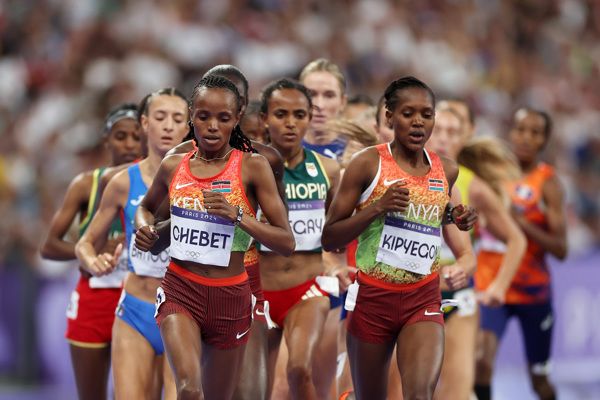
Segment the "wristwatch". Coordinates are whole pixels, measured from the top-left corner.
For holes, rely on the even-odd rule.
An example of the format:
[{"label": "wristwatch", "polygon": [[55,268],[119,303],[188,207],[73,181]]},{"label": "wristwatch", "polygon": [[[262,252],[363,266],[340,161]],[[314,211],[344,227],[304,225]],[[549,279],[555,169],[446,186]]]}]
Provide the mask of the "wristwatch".
[{"label": "wristwatch", "polygon": [[239,206],[237,206],[238,211],[236,219],[235,218],[234,225],[236,226],[240,224],[243,216],[243,209]]}]

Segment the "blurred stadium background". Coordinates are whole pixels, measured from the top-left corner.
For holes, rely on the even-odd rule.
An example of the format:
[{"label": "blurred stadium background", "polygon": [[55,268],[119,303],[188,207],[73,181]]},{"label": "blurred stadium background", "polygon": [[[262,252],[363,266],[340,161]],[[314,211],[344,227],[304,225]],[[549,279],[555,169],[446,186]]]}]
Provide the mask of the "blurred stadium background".
[{"label": "blurred stadium background", "polygon": [[[76,264],[42,261],[37,250],[46,233],[48,221],[62,200],[67,184],[78,173],[107,162],[101,143],[103,117],[110,108],[124,101],[138,101],[146,93],[165,86],[176,86],[188,93],[203,72],[217,63],[234,63],[247,74],[253,98],[269,80],[283,76],[296,77],[301,67],[314,58],[326,57],[341,65],[349,81],[348,95],[367,94],[376,101],[389,81],[407,73],[429,82],[439,96],[465,97],[477,112],[477,134],[504,137],[513,111],[521,104],[548,110],[556,123],[552,140],[544,156],[558,168],[567,194],[570,255],[565,263],[553,263],[557,323],[554,341],[555,367],[552,375],[562,399],[600,399],[600,65],[600,0],[465,0],[363,1],[345,0],[313,1],[273,0],[1,0],[0,5],[0,235],[0,399],[24,398],[66,399],[75,397],[67,345],[63,338],[66,305],[77,276]],[[513,325],[501,349],[495,391],[498,399],[532,399],[519,339]]]}]

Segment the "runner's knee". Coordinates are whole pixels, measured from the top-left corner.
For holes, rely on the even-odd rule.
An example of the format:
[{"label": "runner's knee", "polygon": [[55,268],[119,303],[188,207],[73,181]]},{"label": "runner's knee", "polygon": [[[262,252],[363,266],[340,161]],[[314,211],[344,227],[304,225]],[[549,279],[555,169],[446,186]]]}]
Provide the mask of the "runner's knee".
[{"label": "runner's knee", "polygon": [[178,399],[183,400],[203,400],[204,398],[203,392],[201,386],[201,385],[189,381],[185,381],[178,385],[177,395]]},{"label": "runner's knee", "polygon": [[307,365],[301,364],[289,363],[287,369],[288,381],[291,387],[297,387],[302,386],[311,382],[312,380],[311,372],[311,368]]}]

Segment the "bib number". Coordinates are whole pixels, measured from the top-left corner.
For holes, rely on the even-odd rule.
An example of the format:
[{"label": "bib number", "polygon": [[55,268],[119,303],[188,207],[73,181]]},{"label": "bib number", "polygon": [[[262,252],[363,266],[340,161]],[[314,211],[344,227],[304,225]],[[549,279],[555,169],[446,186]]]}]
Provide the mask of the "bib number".
[{"label": "bib number", "polygon": [[129,251],[129,260],[136,275],[160,278],[164,277],[170,260],[169,252],[168,248],[157,255],[154,255],[150,252],[145,252],[138,249],[135,245],[135,234],[133,234],[130,240]]},{"label": "bib number", "polygon": [[125,248],[122,252],[115,269],[112,273],[100,277],[92,276],[89,281],[90,288],[117,288],[121,287],[124,279],[127,273],[128,259],[129,261],[128,255],[129,253]]},{"label": "bib number", "polygon": [[431,267],[439,254],[441,245],[440,228],[409,221],[388,215],[385,219],[378,250],[376,260],[397,268],[427,276],[431,271]]},{"label": "bib number", "polygon": [[[311,251],[321,247],[321,239],[323,227],[325,219],[325,200],[308,200],[306,201],[294,201],[288,202],[289,212],[288,217],[290,226],[292,229],[296,244],[295,251]],[[262,251],[268,252],[273,251],[265,246],[261,246]]]},{"label": "bib number", "polygon": [[181,260],[224,267],[229,265],[234,236],[235,227],[233,223],[220,217],[201,211],[183,209],[173,206],[171,214],[171,256]]}]

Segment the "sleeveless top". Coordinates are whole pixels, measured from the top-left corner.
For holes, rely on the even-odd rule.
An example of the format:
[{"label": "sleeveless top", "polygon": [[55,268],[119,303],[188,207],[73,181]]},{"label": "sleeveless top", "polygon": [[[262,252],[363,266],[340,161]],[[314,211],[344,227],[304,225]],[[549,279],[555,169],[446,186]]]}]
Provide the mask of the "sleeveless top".
[{"label": "sleeveless top", "polygon": [[[317,153],[311,150],[304,149],[304,160],[293,168],[285,167],[283,181],[285,185],[286,201],[289,209],[288,218],[296,243],[295,251],[322,252],[321,243],[322,232],[325,219],[325,204],[328,191],[331,186],[328,177]],[[272,251],[265,246],[261,246],[261,251],[267,252]]]},{"label": "sleeveless top", "polygon": [[[544,302],[550,298],[551,293],[549,268],[545,258],[545,251],[538,243],[528,238],[526,252],[511,283],[506,295],[506,304],[527,304]],[[554,168],[544,163],[539,163],[534,170],[516,182],[512,182],[507,185],[512,204],[528,221],[544,230],[548,229],[547,218],[543,201],[543,187],[546,181],[555,175]],[[481,248],[478,257],[478,266],[475,276],[476,287],[480,290],[485,290],[494,279],[500,267],[506,248],[504,244],[493,237],[486,229],[481,229],[482,239],[480,244]]]},{"label": "sleeveless top", "polygon": [[[127,271],[127,251],[125,248],[122,253],[116,268],[112,273],[100,277],[90,276],[89,284],[91,288],[120,288]],[[92,186],[90,191],[86,216],[80,223],[78,228],[79,232],[79,237],[82,237],[89,226],[93,217],[97,210],[100,202],[100,197],[98,191],[101,177],[106,169],[105,166],[94,170],[92,174]],[[123,224],[122,215],[113,220],[109,228],[108,239],[114,239],[123,233]]]},{"label": "sleeveless top", "polygon": [[356,259],[357,268],[363,273],[380,280],[397,284],[411,284],[422,280],[439,270],[439,256],[441,244],[441,224],[446,206],[449,200],[447,179],[440,158],[435,154],[424,151],[430,165],[430,171],[424,176],[412,176],[401,169],[392,156],[389,142],[375,146],[379,154],[379,164],[378,173],[368,188],[362,194],[356,211],[359,211],[379,200],[393,183],[404,180],[410,196],[409,206],[404,213],[388,213],[377,218],[359,235]]},{"label": "sleeveless top", "polygon": [[197,177],[192,174],[189,164],[194,151],[187,153],[177,168],[169,189],[169,194],[171,209],[171,256],[176,259],[204,264],[227,267],[229,263],[231,252],[246,252],[249,248],[251,241],[251,236],[231,221],[207,212],[204,206],[204,197],[201,190],[206,190],[222,193],[229,204],[243,208],[244,214],[255,217],[256,213],[252,208],[247,198],[241,177],[243,152],[234,148],[224,169],[216,175],[206,178]]},{"label": "sleeveless top", "polygon": [[164,277],[169,261],[169,249],[164,250],[159,255],[154,255],[150,252],[144,252],[138,249],[135,245],[135,214],[138,207],[141,203],[148,189],[143,180],[140,169],[139,164],[135,164],[127,168],[130,183],[129,192],[126,204],[124,208],[124,223],[126,236],[127,246],[129,250],[129,270],[139,276],[146,276],[160,278]]},{"label": "sleeveless top", "polygon": [[[469,205],[469,200],[470,194],[469,192],[471,183],[473,180],[475,175],[473,171],[463,165],[459,165],[459,174],[454,185],[459,191],[461,196],[461,203],[465,205]],[[440,259],[441,266],[453,264],[456,260],[451,250],[442,237],[442,245]],[[475,230],[474,228],[469,231],[472,244],[475,240]]]}]

